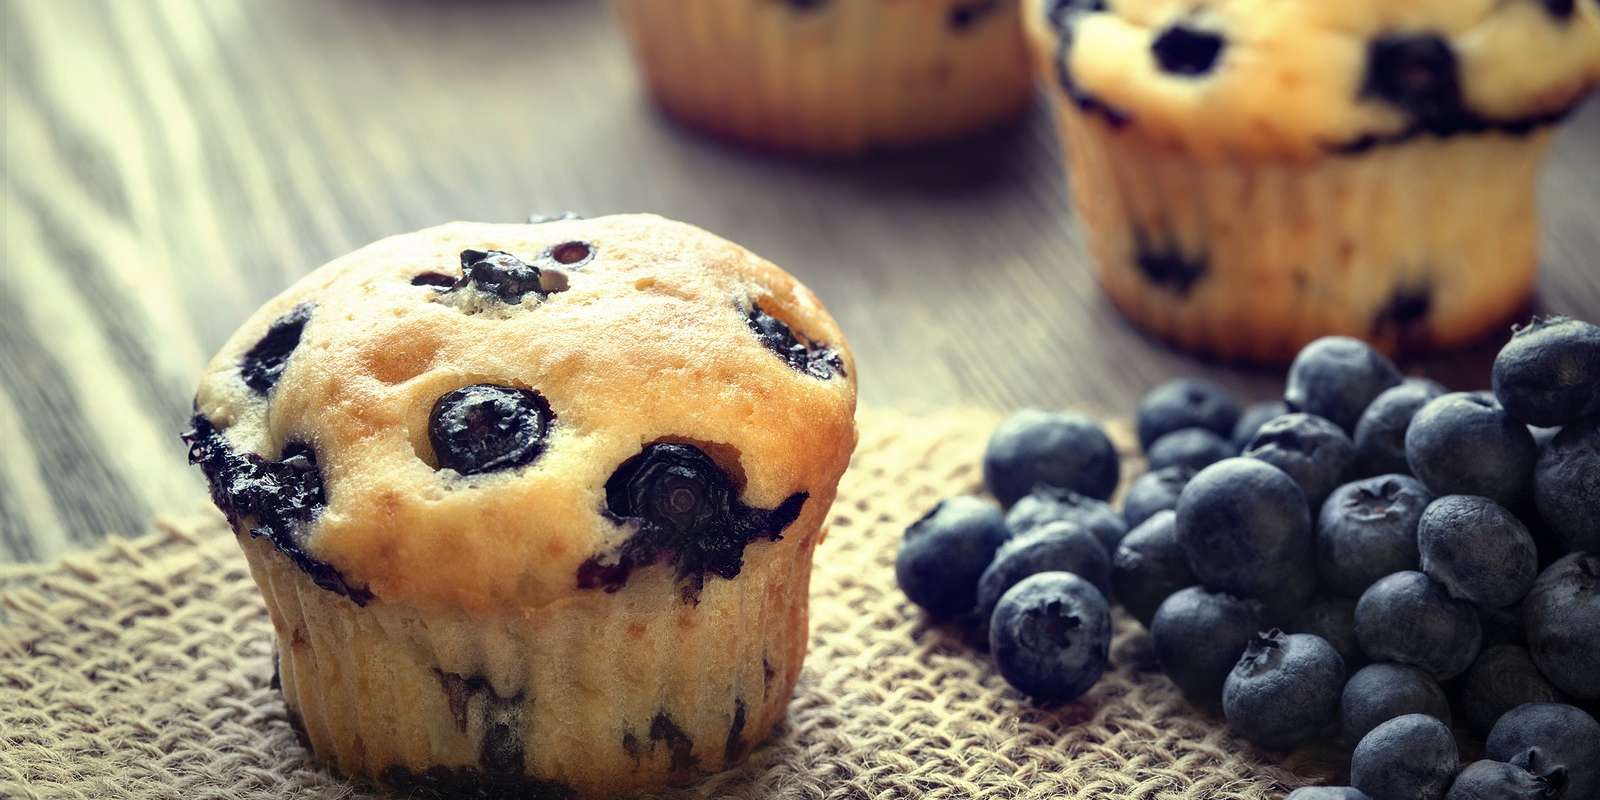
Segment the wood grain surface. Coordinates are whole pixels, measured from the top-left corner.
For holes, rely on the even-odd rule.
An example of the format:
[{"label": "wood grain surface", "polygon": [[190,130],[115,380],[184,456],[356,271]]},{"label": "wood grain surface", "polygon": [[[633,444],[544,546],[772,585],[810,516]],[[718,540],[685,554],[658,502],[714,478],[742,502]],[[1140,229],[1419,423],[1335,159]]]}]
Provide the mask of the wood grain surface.
[{"label": "wood grain surface", "polygon": [[[662,120],[645,101],[606,7],[597,0],[470,2],[379,0],[250,2],[246,0],[0,0],[4,45],[4,256],[0,268],[0,560],[45,560],[114,532],[139,532],[152,512],[202,503],[203,487],[179,445],[199,368],[242,318],[297,276],[372,239],[452,219],[519,220],[534,211],[653,211],[691,221],[735,239],[794,271],[821,295],[849,333],[860,360],[864,403],[922,408],[957,404],[1079,406],[1124,415],[1142,391],[1178,371],[1210,374],[1255,399],[1276,393],[1280,375],[1202,364],[1141,337],[1118,318],[1099,293],[1070,217],[1053,134],[1041,107],[1010,130],[959,145],[844,164],[778,160],[712,143]],[[1567,126],[1542,185],[1545,266],[1541,305],[1600,319],[1600,105],[1592,103]],[[1410,366],[1461,386],[1483,384],[1491,345]]]}]

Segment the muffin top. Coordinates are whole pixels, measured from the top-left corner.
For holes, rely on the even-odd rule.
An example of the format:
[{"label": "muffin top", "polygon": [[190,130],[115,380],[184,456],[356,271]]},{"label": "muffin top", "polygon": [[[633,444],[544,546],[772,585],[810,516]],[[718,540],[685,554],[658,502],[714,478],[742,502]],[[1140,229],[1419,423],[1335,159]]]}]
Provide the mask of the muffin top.
[{"label": "muffin top", "polygon": [[1428,134],[1441,136],[1495,129],[1521,134],[1559,121],[1600,79],[1600,3],[1595,0],[1356,0],[1352,3],[1281,0],[1034,0],[1026,17],[1038,54],[1076,104],[1117,126],[1131,126],[1152,139],[1201,155],[1233,154],[1300,157],[1363,150]]},{"label": "muffin top", "polygon": [[854,446],[854,362],[837,325],[811,292],[774,264],[699,228],[646,214],[524,224],[455,223],[385,239],[320,267],[257,311],[209,363],[197,395],[189,458],[206,472],[213,498],[239,529],[267,537],[320,586],[352,599],[484,611],[535,608],[574,593],[616,590],[640,573],[692,602],[706,581],[736,578],[747,548],[771,547],[787,531],[819,527]]}]

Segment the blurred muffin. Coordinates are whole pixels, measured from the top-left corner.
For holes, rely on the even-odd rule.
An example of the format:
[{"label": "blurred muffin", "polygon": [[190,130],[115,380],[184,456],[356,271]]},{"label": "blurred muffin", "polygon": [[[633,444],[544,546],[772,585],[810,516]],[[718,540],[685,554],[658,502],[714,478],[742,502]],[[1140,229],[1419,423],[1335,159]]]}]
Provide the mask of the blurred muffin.
[{"label": "blurred muffin", "polygon": [[855,442],[853,362],[836,325],[811,293],[779,268],[703,230],[647,215],[528,225],[452,224],[380,241],[316,270],[253,315],[212,360],[199,388],[189,450],[235,529],[276,628],[282,690],[291,716],[318,757],[339,770],[426,795],[575,797],[661,786],[735,764],[782,718],[805,652],[811,554]]},{"label": "blurred muffin", "polygon": [[1135,322],[1180,346],[1232,358],[1284,362],[1314,337],[1339,334],[1363,337],[1389,352],[1454,345],[1474,339],[1498,326],[1529,300],[1537,270],[1536,176],[1559,123],[1600,79],[1600,4],[1569,0],[1361,0],[1333,3],[1250,0],[1031,0],[1025,20],[1039,69],[1051,87],[1077,210],[1109,296]]},{"label": "blurred muffin", "polygon": [[1019,0],[617,0],[616,8],[649,89],[659,105],[677,119],[720,136],[771,149],[813,155],[849,155],[875,148],[947,139],[1001,124],[1020,115],[1032,98],[1032,81],[1020,21]]}]

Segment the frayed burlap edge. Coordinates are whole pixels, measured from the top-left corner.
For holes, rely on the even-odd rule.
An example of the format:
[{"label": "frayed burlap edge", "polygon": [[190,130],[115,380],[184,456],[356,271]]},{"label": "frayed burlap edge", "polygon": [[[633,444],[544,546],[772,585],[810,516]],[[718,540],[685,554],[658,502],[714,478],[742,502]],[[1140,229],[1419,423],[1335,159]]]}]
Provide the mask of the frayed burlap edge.
[{"label": "frayed burlap edge", "polygon": [[[932,626],[894,588],[893,551],[904,526],[942,496],[979,488],[978,456],[995,417],[976,411],[920,417],[864,412],[861,442],[832,513],[828,538],[816,553],[811,651],[786,723],[741,767],[672,794],[676,798],[961,798],[1128,798],[1132,800],[1262,800],[1328,774],[1326,753],[1279,761],[1255,751],[1188,706],[1156,668],[1146,633],[1119,611],[1112,653],[1116,668],[1080,701],[1054,710],[1037,710],[1005,684],[988,661],[951,628]],[[0,567],[0,796],[31,799],[196,798],[366,798],[383,796],[318,769],[294,738],[272,678],[271,626],[237,546],[218,515],[162,517],[146,537],[114,540],[52,566]],[[1128,435],[1118,429],[1119,444],[1129,454]]]}]

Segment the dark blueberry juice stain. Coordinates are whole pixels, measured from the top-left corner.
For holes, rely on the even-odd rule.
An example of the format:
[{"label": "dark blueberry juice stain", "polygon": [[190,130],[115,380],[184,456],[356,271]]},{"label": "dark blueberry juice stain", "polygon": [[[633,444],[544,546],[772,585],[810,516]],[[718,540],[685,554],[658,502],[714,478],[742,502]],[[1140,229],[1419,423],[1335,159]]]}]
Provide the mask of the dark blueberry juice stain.
[{"label": "dark blueberry juice stain", "polygon": [[1373,335],[1378,338],[1395,337],[1402,349],[1418,349],[1428,345],[1431,336],[1428,318],[1431,305],[1431,294],[1426,287],[1397,290],[1375,316],[1372,327]]},{"label": "dark blueberry juice stain", "polygon": [[545,295],[540,286],[540,272],[538,267],[523,261],[515,255],[501,251],[464,250],[459,254],[465,282],[469,283],[485,294],[492,295],[509,304],[519,304],[529,293],[540,299]]},{"label": "dark blueberry juice stain", "polygon": [[1197,76],[1212,72],[1224,48],[1225,42],[1222,36],[1216,33],[1175,24],[1161,33],[1152,43],[1152,51],[1160,68],[1167,73],[1185,76]]},{"label": "dark blueberry juice stain", "polygon": [[1070,69],[1071,50],[1076,36],[1076,23],[1086,14],[1106,11],[1103,2],[1069,2],[1060,3],[1049,10],[1050,19],[1058,32],[1059,46],[1055,61],[1057,80],[1067,98],[1086,114],[1099,117],[1114,129],[1121,129],[1130,123],[1131,117],[1127,112],[1108,103],[1079,86]]},{"label": "dark blueberry juice stain", "polygon": [[1074,21],[1074,17],[1081,14],[1105,12],[1109,9],[1105,0],[1054,0],[1045,7],[1045,14],[1054,29],[1061,31],[1065,29]]},{"label": "dark blueberry juice stain", "polygon": [[474,384],[447,392],[435,402],[429,418],[429,438],[439,465],[466,475],[509,469],[530,463],[543,452],[554,415],[543,396],[531,390],[487,384]]},{"label": "dark blueberry juice stain", "polygon": [[742,734],[747,723],[746,716],[747,710],[743,698],[738,698],[736,702],[734,715],[731,722],[724,750],[724,764],[731,764],[739,759],[743,755],[744,749]]},{"label": "dark blueberry juice stain", "polygon": [[240,365],[242,379],[249,387],[262,394],[267,394],[278,381],[290,357],[299,344],[304,327],[311,317],[312,305],[305,302],[272,322],[266,334],[245,353]]},{"label": "dark blueberry juice stain", "polygon": [[1573,16],[1576,8],[1576,4],[1575,0],[1541,0],[1543,7],[1554,17],[1562,21],[1570,20]]},{"label": "dark blueberry juice stain", "polygon": [[698,759],[693,753],[694,742],[664,711],[659,711],[652,721],[648,735],[652,743],[659,742],[664,743],[670,751],[670,769],[674,772],[682,772],[691,769],[697,765]]},{"label": "dark blueberry juice stain", "polygon": [[1463,106],[1457,57],[1451,45],[1441,37],[1433,34],[1391,34],[1376,39],[1368,46],[1367,69],[1362,91],[1363,96],[1379,99],[1405,111],[1422,130],[1442,134],[1453,132],[1465,124],[1468,116]]},{"label": "dark blueberry juice stain", "polygon": [[746,318],[749,327],[764,346],[785,361],[791,368],[821,380],[831,379],[835,375],[845,375],[842,357],[836,351],[824,344],[807,340],[797,336],[790,326],[767,313],[757,305],[753,304]]},{"label": "dark blueberry juice stain", "polygon": [[1145,236],[1138,236],[1135,245],[1135,260],[1141,272],[1150,283],[1168,289],[1181,296],[1188,294],[1194,285],[1204,278],[1209,268],[1204,258],[1194,258],[1184,255],[1173,245],[1156,245]]},{"label": "dark blueberry juice stain", "polygon": [[430,271],[415,275],[410,282],[414,286],[429,286],[449,289],[454,287],[460,282],[457,277],[442,273]]},{"label": "dark blueberry juice stain", "polygon": [[486,679],[480,676],[466,676],[434,669],[459,731],[466,731],[475,712],[481,716],[483,735],[480,745],[479,765],[486,774],[520,776],[524,769],[525,754],[519,726],[522,710],[528,702],[523,692],[507,697],[497,695]]},{"label": "dark blueberry juice stain", "polygon": [[633,570],[667,560],[674,566],[685,601],[696,602],[708,573],[730,580],[740,573],[744,548],[758,537],[776,541],[799,514],[809,494],[798,491],[772,511],[749,507],[737,500],[737,491],[726,474],[703,450],[688,444],[654,443],[620,465],[606,483],[606,513],[619,520],[637,523],[637,530],[612,553],[587,559],[579,568],[576,579],[580,588],[621,589]]},{"label": "dark blueberry juice stain", "polygon": [[396,793],[404,797],[426,800],[576,800],[578,796],[575,790],[559,782],[521,775],[500,775],[487,773],[475,767],[452,767],[436,766],[420,772],[414,772],[402,766],[391,766],[381,773],[380,780]]},{"label": "dark blueberry juice stain", "polygon": [[300,443],[289,443],[280,461],[270,461],[257,454],[236,452],[223,434],[203,414],[192,417],[192,429],[182,436],[189,448],[189,463],[200,466],[208,481],[212,500],[236,528],[246,519],[252,520],[251,537],[266,537],[319,587],[348,597],[358,605],[364,605],[374,597],[366,588],[349,584],[335,567],[310,555],[302,546],[308,529],[326,506],[325,489],[312,449]]}]

